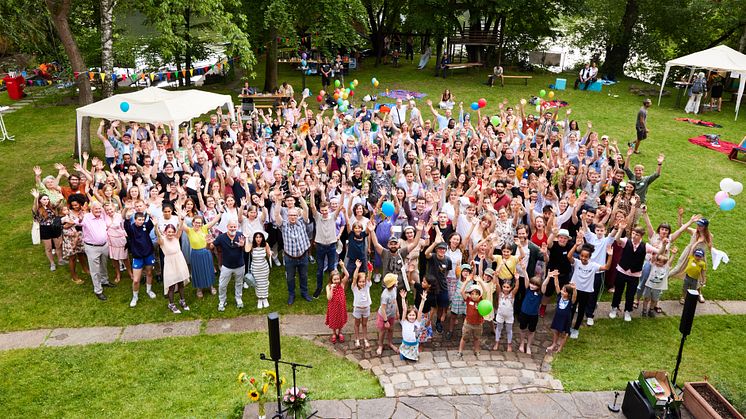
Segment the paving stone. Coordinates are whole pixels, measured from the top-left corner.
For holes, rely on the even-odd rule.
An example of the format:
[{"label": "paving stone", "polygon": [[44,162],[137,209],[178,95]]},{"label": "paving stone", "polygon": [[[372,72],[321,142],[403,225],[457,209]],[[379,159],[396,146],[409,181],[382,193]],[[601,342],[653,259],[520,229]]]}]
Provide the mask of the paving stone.
[{"label": "paving stone", "polygon": [[392,416],[393,419],[415,419],[419,416],[419,412],[418,412],[405,404],[400,402],[396,404],[395,410]]},{"label": "paving stone", "polygon": [[183,336],[197,336],[200,332],[201,320],[195,320],[191,321],[143,324],[128,326],[123,330],[120,340],[124,342],[157,339],[168,337]]},{"label": "paving stone", "polygon": [[430,370],[424,372],[424,377],[427,379],[441,378],[442,376],[441,371],[437,370]]},{"label": "paving stone", "polygon": [[383,386],[385,397],[390,398],[392,398],[396,396],[396,392],[392,384],[385,384]]},{"label": "paving stone", "polygon": [[206,334],[232,333],[258,331],[267,332],[267,320],[262,316],[243,316],[229,319],[213,319],[208,321],[206,329]]},{"label": "paving stone", "polygon": [[315,400],[311,402],[312,409],[317,411],[317,416],[320,418],[352,418],[352,411],[348,406],[340,401],[332,400]]},{"label": "paving stone", "polygon": [[414,382],[413,380],[413,385],[416,387],[430,387],[430,383],[426,380],[415,380]]},{"label": "paving stone", "polygon": [[414,371],[414,367],[411,365],[403,365],[405,366],[398,367],[398,371],[404,373],[410,372]]},{"label": "paving stone", "polygon": [[496,384],[500,382],[500,381],[499,377],[495,376],[486,376],[488,377],[483,377],[482,380],[485,384]]},{"label": "paving stone", "polygon": [[429,418],[451,418],[455,416],[455,409],[451,404],[440,398],[421,398],[401,397],[400,402],[419,412],[423,415]]},{"label": "paving stone", "polygon": [[391,376],[390,379],[393,384],[396,384],[408,382],[408,379],[406,375],[402,373],[398,373]]},{"label": "paving stone", "polygon": [[442,386],[437,388],[438,394],[442,396],[449,396],[453,394],[453,389],[449,386]]},{"label": "paving stone", "polygon": [[411,382],[406,382],[402,383],[394,384],[394,388],[397,392],[398,393],[401,391],[405,390],[409,390],[413,388],[413,386]]},{"label": "paving stone", "polygon": [[14,332],[0,334],[0,351],[25,348],[32,348],[41,346],[52,330],[53,329],[39,329],[35,330],[31,330]]},{"label": "paving stone", "polygon": [[503,419],[516,419],[520,413],[514,404],[509,394],[495,394],[489,396],[489,410],[493,417]]},{"label": "paving stone", "polygon": [[[746,303],[742,301],[709,301],[705,303],[705,305],[711,303],[719,305],[723,309],[729,314],[746,314]],[[699,305],[697,309],[697,313],[699,313],[699,308],[704,305]]]},{"label": "paving stone", "polygon": [[[613,393],[602,393],[601,394],[593,392],[577,392],[575,393],[571,393],[577,407],[581,414],[586,417],[603,417],[609,412],[607,405],[613,401]],[[622,399],[620,399],[618,404],[622,404]],[[606,398],[602,395],[607,394]]]},{"label": "paving stone", "polygon": [[516,376],[520,375],[520,371],[515,369],[503,368],[497,368],[497,375],[501,377],[506,376]]},{"label": "paving stone", "polygon": [[59,346],[82,345],[97,343],[112,343],[120,336],[122,329],[119,327],[90,327],[88,328],[62,328],[52,330],[48,338],[45,343],[46,346]]},{"label": "paving stone", "polygon": [[386,398],[378,399],[359,400],[357,403],[357,417],[361,419],[368,418],[387,418],[392,416],[395,410],[397,403],[396,399],[392,398]]},{"label": "paving stone", "polygon": [[555,402],[544,393],[531,393],[518,396],[517,394],[510,397],[518,410],[529,417],[539,418],[540,417],[555,417],[557,412],[561,410],[561,406]]},{"label": "paving stone", "polygon": [[533,379],[534,377],[535,379],[535,372],[530,370],[522,369],[521,371],[520,369],[521,376]]},{"label": "paving stone", "polygon": [[484,390],[482,386],[480,385],[467,385],[466,388],[467,389],[466,394],[473,395],[479,395],[484,394]]},{"label": "paving stone", "polygon": [[563,409],[566,414],[558,415],[556,416],[575,417],[580,417],[581,414],[576,405],[574,399],[571,394],[565,393],[547,393],[548,397],[556,403]]},{"label": "paving stone", "polygon": [[519,383],[518,382],[518,377],[514,376],[500,376],[500,383],[503,384],[510,385]]},{"label": "paving stone", "polygon": [[459,377],[447,377],[446,380],[447,384],[450,385],[459,385],[463,384],[463,382],[461,378]]},{"label": "paving stone", "polygon": [[406,395],[412,397],[420,397],[424,396],[424,389],[422,388],[416,388],[406,391]]},{"label": "paving stone", "polygon": [[486,407],[479,405],[454,403],[454,406],[457,412],[457,418],[488,418],[493,417]]},{"label": "paving stone", "polygon": [[468,385],[481,384],[482,381],[480,377],[462,377],[462,381],[466,384]]},{"label": "paving stone", "polygon": [[451,364],[451,366],[455,368],[459,368],[466,367],[467,365],[467,363],[463,361],[452,361]]}]

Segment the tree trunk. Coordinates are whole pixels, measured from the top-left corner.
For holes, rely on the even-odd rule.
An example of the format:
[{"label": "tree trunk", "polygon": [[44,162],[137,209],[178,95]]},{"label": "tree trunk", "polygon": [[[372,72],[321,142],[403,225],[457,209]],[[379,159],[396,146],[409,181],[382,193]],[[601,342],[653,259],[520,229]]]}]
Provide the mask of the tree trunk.
[{"label": "tree trunk", "polygon": [[435,70],[434,74],[436,77],[440,75],[440,59],[442,54],[443,48],[443,34],[436,33],[436,43],[435,66]]},{"label": "tree trunk", "polygon": [[[69,25],[68,18],[71,4],[71,0],[45,0],[46,4],[51,16],[53,24],[57,32],[72,68],[73,72],[78,73],[77,84],[79,91],[79,104],[82,106],[93,103],[93,98],[89,79],[85,73],[87,69],[81,53],[73,36]],[[90,133],[90,117],[83,117],[82,124],[81,139],[82,143],[81,150],[77,146],[77,139],[75,142],[75,157],[79,156],[81,152],[91,152]]]},{"label": "tree trunk", "polygon": [[632,39],[635,25],[639,17],[639,6],[637,0],[627,0],[624,15],[621,22],[621,33],[606,46],[606,55],[604,64],[601,70],[603,74],[613,80],[619,75],[624,75],[624,70],[623,68],[629,57]]},{"label": "tree trunk", "polygon": [[184,82],[182,74],[182,68],[181,61],[179,57],[176,57],[176,74],[177,86],[179,87],[183,87],[185,83]]},{"label": "tree trunk", "polygon": [[277,43],[277,30],[273,27],[269,27],[269,33],[270,41],[266,51],[265,68],[265,77],[264,92],[272,92],[277,88],[278,82]]},{"label": "tree trunk", "polygon": [[184,14],[185,22],[185,66],[184,81],[184,85],[189,86],[191,85],[191,79],[190,70],[192,66],[191,39],[191,27],[190,23],[191,19],[191,9],[187,7]]},{"label": "tree trunk", "polygon": [[505,36],[506,18],[505,14],[501,14],[498,19],[498,21],[496,24],[496,31],[499,26],[499,34],[497,58],[497,66],[502,66],[503,52]]},{"label": "tree trunk", "polygon": [[102,80],[102,92],[104,99],[113,95],[113,81],[111,76],[114,72],[113,43],[113,9],[115,5],[115,0],[101,0],[101,37],[102,59],[102,71],[107,75]]},{"label": "tree trunk", "polygon": [[746,25],[744,25],[744,30],[739,42],[739,51],[746,54]]}]

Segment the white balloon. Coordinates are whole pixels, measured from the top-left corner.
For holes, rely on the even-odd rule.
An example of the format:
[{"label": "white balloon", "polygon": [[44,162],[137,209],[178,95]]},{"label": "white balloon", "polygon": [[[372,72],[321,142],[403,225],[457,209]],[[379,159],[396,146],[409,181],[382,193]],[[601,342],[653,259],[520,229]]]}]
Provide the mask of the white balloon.
[{"label": "white balloon", "polygon": [[741,182],[733,181],[728,185],[729,189],[725,191],[727,192],[733,196],[740,194],[743,190],[743,185]]},{"label": "white balloon", "polygon": [[730,185],[734,182],[734,180],[730,178],[723,178],[720,183],[720,190],[724,191],[729,192]]}]

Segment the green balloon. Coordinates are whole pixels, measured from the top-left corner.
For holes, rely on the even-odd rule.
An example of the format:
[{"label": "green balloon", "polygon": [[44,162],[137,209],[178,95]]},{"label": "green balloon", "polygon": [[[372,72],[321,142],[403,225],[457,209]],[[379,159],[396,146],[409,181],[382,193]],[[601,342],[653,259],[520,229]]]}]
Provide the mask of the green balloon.
[{"label": "green balloon", "polygon": [[353,82],[351,82],[349,83],[350,87],[350,90],[354,90],[355,88],[355,86]]},{"label": "green balloon", "polygon": [[540,97],[544,97],[546,94],[546,92],[543,88],[539,93]]},{"label": "green balloon", "polygon": [[490,121],[493,126],[497,126],[500,125],[500,117],[495,115],[491,117]]},{"label": "green balloon", "polygon": [[340,87],[341,84],[339,80],[335,80],[334,85],[335,83],[335,87]]},{"label": "green balloon", "polygon": [[489,315],[492,311],[493,309],[493,305],[491,301],[487,300],[481,300],[478,304],[477,308],[479,313],[481,316],[485,316]]}]

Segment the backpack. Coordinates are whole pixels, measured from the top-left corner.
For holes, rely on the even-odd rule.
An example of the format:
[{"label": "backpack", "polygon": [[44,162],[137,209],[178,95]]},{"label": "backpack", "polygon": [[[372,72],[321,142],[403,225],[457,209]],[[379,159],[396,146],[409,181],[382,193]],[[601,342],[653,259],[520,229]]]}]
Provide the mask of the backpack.
[{"label": "backpack", "polygon": [[703,91],[703,84],[704,84],[702,80],[699,80],[695,81],[692,87],[692,93],[697,94],[702,93]]}]

